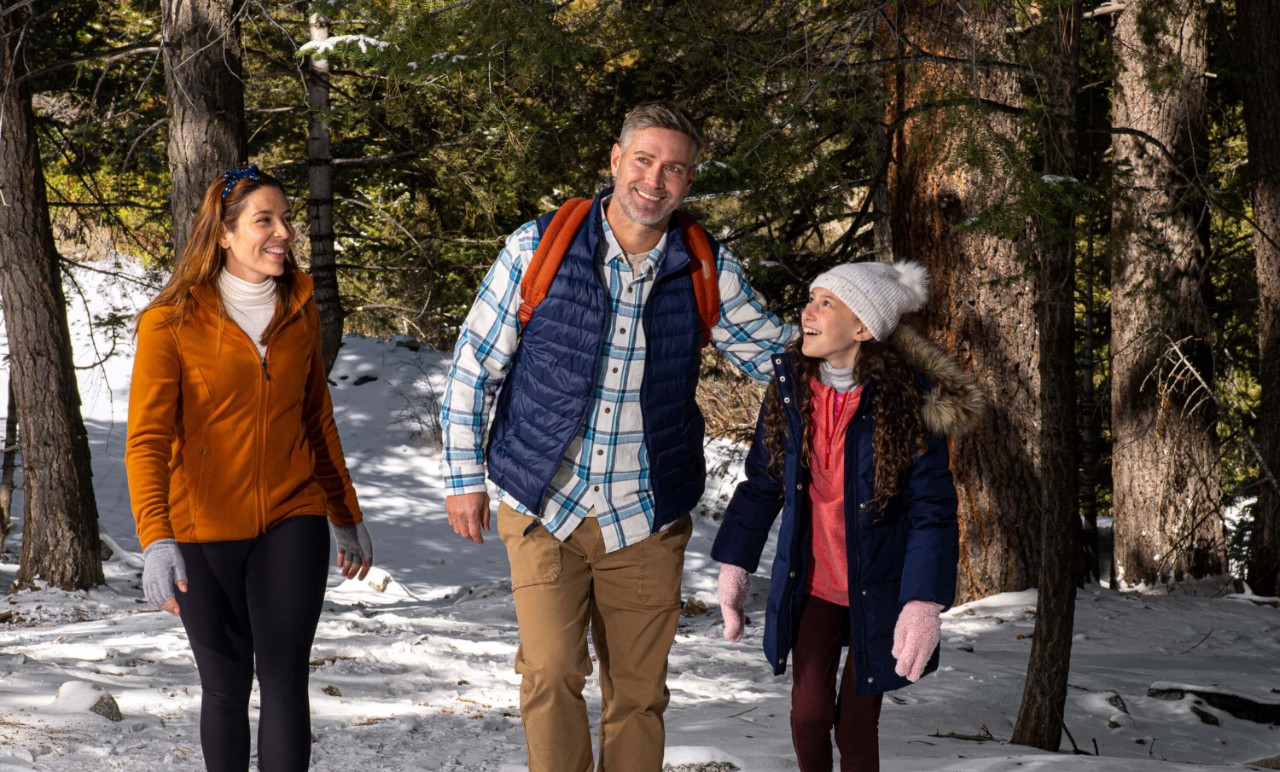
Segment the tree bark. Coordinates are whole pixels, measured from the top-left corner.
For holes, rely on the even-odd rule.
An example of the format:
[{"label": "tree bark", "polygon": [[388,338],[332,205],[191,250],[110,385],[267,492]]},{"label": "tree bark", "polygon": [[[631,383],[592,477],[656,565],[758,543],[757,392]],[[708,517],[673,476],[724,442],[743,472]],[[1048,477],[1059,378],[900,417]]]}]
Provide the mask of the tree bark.
[{"label": "tree bark", "polygon": [[240,164],[247,159],[239,18],[242,0],[162,0],[162,27],[169,137],[168,152],[172,184],[173,248],[175,257],[179,256],[192,229],[195,215],[206,188],[228,168]]},{"label": "tree bark", "polygon": [[[1007,190],[999,175],[956,160],[966,144],[999,157],[1002,142],[1020,135],[1016,120],[1005,114],[971,110],[958,120],[944,120],[944,110],[927,110],[929,102],[958,94],[1016,106],[1022,99],[1017,77],[1007,70],[908,62],[899,66],[889,82],[889,124],[895,126],[889,184],[893,250],[898,259],[917,259],[930,269],[931,288],[925,316],[928,328],[980,385],[992,405],[979,429],[951,444],[952,469],[960,501],[961,548],[957,595],[958,603],[1033,585],[1039,553],[1040,382],[1036,275],[1029,269],[1024,239],[1005,238],[980,229],[962,229]],[[973,57],[975,42],[985,53],[996,49],[1012,59],[1004,42],[1005,20],[990,11],[962,11],[957,4],[936,4],[920,1],[898,4],[889,11],[888,53],[905,59],[916,47],[954,57]]]},{"label": "tree bark", "polygon": [[[1079,554],[1078,473],[1079,438],[1077,420],[1074,324],[1075,294],[1075,210],[1062,188],[1075,183],[1059,181],[1044,213],[1034,221],[1033,258],[1038,275],[1037,325],[1039,336],[1040,501],[1042,524],[1036,625],[1021,705],[1010,742],[1057,752],[1061,743],[1071,651]],[[1078,179],[1075,161],[1075,95],[1078,85],[1078,30],[1081,19],[1079,2],[1055,4],[1029,35],[1043,39],[1043,46],[1032,45],[1030,49],[1047,51],[1047,62],[1037,69],[1045,73],[1030,84],[1028,101],[1042,101],[1036,133],[1040,148],[1042,179]]]},{"label": "tree bark", "polygon": [[[309,112],[308,137],[308,220],[311,262],[310,272],[314,280],[314,295],[320,318],[325,373],[331,370],[341,344],[345,314],[341,302],[337,278],[334,225],[333,220],[333,171],[328,117],[329,107],[329,63],[322,57],[309,57],[305,70]],[[329,21],[322,13],[312,12],[309,16],[310,39],[314,42],[327,40],[329,36]]]},{"label": "tree bark", "polygon": [[[1095,293],[1095,273],[1102,265],[1095,249],[1096,235],[1092,216],[1087,225],[1087,247],[1081,263],[1085,277],[1080,295],[1083,311],[1081,330],[1081,370],[1076,376],[1079,384],[1078,401],[1078,423],[1080,434],[1080,457],[1079,504],[1082,523],[1082,577],[1084,581],[1101,580],[1104,559],[1098,523],[1099,483],[1103,476],[1100,469],[1104,450],[1100,401],[1105,398],[1095,385],[1095,375],[1102,360],[1101,347],[1104,340],[1096,328],[1099,315]],[[1110,554],[1105,556],[1106,565],[1111,566]]]},{"label": "tree bark", "polygon": [[1280,51],[1275,42],[1280,39],[1280,4],[1266,0],[1237,0],[1238,26],[1248,68],[1244,81],[1243,97],[1248,151],[1248,164],[1253,180],[1252,202],[1255,225],[1254,244],[1259,301],[1258,305],[1259,379],[1261,393],[1258,421],[1258,438],[1264,468],[1254,513],[1247,576],[1254,593],[1269,596],[1280,594],[1280,491],[1277,487],[1277,477],[1280,473]]},{"label": "tree bark", "polygon": [[6,540],[13,527],[11,507],[18,448],[18,434],[17,411],[14,389],[14,381],[10,370],[8,382],[3,454],[3,459],[0,463],[0,552],[2,552]]},{"label": "tree bark", "polygon": [[1115,567],[1121,586],[1162,583],[1225,572],[1227,565],[1221,503],[1221,480],[1212,389],[1214,368],[1208,312],[1208,209],[1194,182],[1207,169],[1205,99],[1207,16],[1204,0],[1131,0],[1119,15],[1114,36],[1116,76],[1113,98],[1113,157],[1119,166],[1113,215],[1112,310],[1112,407]]},{"label": "tree bark", "polygon": [[0,2],[0,73],[6,73],[0,92],[0,269],[0,289],[10,350],[11,385],[23,434],[24,506],[22,552],[14,586],[26,587],[39,580],[67,590],[88,588],[104,582],[88,440],[81,414],[59,264],[49,218],[45,184],[30,95],[20,77],[25,72],[22,27],[27,12],[13,0]]}]

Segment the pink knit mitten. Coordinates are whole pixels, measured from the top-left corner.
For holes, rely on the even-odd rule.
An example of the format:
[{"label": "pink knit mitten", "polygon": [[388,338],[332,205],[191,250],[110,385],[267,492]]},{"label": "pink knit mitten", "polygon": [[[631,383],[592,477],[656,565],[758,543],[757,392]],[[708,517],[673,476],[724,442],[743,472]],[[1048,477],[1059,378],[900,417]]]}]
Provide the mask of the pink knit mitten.
[{"label": "pink knit mitten", "polygon": [[941,625],[940,616],[943,606],[932,602],[913,600],[906,603],[895,626],[892,654],[897,661],[895,672],[914,683],[922,676],[924,670],[940,640]]},{"label": "pink knit mitten", "polygon": [[746,570],[733,564],[723,563],[720,569],[717,592],[724,624],[724,637],[731,642],[739,642],[742,636],[744,619],[743,610],[749,586],[749,576]]}]

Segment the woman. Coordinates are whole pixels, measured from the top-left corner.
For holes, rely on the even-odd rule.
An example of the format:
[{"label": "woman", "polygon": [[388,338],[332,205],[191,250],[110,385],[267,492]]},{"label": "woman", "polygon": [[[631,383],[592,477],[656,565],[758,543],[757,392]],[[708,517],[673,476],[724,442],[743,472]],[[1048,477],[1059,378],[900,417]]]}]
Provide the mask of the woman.
[{"label": "woman", "polygon": [[250,760],[248,705],[255,669],[262,693],[257,750],[261,770],[307,770],[311,743],[308,694],[309,656],[326,586],[328,537],[326,518],[333,526],[342,576],[363,580],[373,562],[372,547],[343,457],[322,363],[319,322],[310,278],[298,270],[292,252],[291,209],[281,182],[252,167],[229,170],[206,189],[190,236],[168,283],[140,314],[130,398],[126,460],[131,501],[144,557],[143,586],[148,602],[182,618],[197,664],[202,685],[201,742],[207,770],[244,772]]}]

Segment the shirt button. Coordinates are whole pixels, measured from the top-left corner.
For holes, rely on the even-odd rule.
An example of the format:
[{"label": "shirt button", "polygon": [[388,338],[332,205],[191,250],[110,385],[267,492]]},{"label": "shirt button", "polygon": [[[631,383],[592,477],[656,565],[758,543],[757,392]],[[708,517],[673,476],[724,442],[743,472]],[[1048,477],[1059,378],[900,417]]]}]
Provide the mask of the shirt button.
[{"label": "shirt button", "polygon": [[797,490],[802,490],[803,488],[803,484],[798,482],[796,486]]},{"label": "shirt button", "polygon": [[783,402],[789,404],[791,401],[789,397],[785,397]]},{"label": "shirt button", "polygon": [[867,680],[868,683],[874,683],[874,677],[868,677]]},{"label": "shirt button", "polygon": [[606,407],[605,406],[604,411],[606,414],[611,412],[611,407]]},{"label": "shirt button", "polygon": [[598,449],[597,451],[597,455],[603,455],[604,453],[603,449]]},{"label": "shirt button", "polygon": [[619,368],[617,367],[613,367],[612,370],[612,372],[616,374],[617,373],[619,372]]},{"label": "shirt button", "polygon": [[797,572],[793,570],[794,571],[791,571],[789,575],[791,578],[795,578],[797,576]]},{"label": "shirt button", "polygon": [[786,377],[784,376],[779,376],[779,380],[782,382],[784,382],[786,381]]},{"label": "shirt button", "polygon": [[599,485],[595,485],[594,487],[594,491],[600,491],[601,487]]},{"label": "shirt button", "polygon": [[863,590],[861,593],[862,596],[867,596],[867,594],[868,594],[866,590]]},{"label": "shirt button", "polygon": [[619,330],[619,334],[625,334],[626,332],[626,328],[624,327],[620,327]]}]

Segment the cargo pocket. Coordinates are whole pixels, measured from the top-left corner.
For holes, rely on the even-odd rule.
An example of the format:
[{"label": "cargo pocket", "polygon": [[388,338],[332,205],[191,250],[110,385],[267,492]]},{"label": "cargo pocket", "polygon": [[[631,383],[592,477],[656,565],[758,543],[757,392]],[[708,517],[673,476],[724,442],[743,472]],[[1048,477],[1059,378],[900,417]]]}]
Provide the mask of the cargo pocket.
[{"label": "cargo pocket", "polygon": [[511,573],[512,591],[531,585],[551,583],[559,578],[561,571],[561,543],[534,518],[520,513],[502,502],[498,509],[498,533],[507,550]]},{"label": "cargo pocket", "polygon": [[668,528],[654,534],[635,545],[637,549],[640,570],[639,575],[638,599],[642,605],[653,608],[667,608],[680,606],[682,602],[681,591],[685,551],[692,534],[692,521],[690,515],[684,515]]}]

